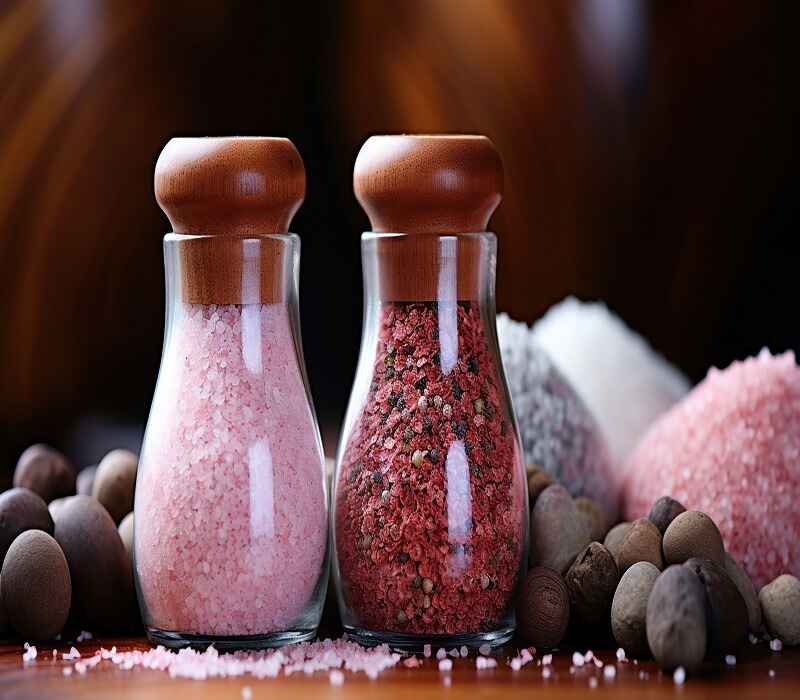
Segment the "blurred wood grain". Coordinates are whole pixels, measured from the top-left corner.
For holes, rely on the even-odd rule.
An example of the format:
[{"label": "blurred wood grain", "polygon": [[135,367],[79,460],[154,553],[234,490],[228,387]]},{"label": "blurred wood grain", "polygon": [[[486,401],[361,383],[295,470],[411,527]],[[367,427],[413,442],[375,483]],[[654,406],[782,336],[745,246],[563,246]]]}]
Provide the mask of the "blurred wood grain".
[{"label": "blurred wood grain", "polygon": [[[492,223],[499,236],[498,306],[529,322],[567,293],[603,299],[692,376],[762,345],[794,347],[798,331],[767,303],[792,293],[797,248],[784,233],[796,226],[797,176],[792,168],[798,100],[789,61],[793,3],[693,2],[410,0],[400,3],[349,0],[333,3],[275,3],[136,0],[1,0],[0,5],[0,280],[0,456],[8,466],[31,439],[62,440],[80,415],[98,412],[141,423],[146,415],[159,360],[163,319],[161,236],[169,229],[152,196],[152,175],[156,154],[173,135],[265,134],[291,137],[305,159],[309,191],[293,227],[303,238],[301,281],[303,331],[312,389],[332,445],[353,377],[360,330],[360,261],[357,236],[367,223],[352,194],[352,160],[365,137],[376,132],[485,132],[505,158],[506,196]],[[335,276],[338,295],[319,281]]]}]

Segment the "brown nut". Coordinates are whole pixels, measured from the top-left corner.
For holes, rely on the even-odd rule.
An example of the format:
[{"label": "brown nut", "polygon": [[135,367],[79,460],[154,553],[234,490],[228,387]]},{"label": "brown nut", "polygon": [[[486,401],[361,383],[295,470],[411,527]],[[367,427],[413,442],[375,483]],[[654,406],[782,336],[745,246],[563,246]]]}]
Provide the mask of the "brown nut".
[{"label": "brown nut", "polygon": [[780,576],[762,588],[759,594],[764,620],[768,629],[772,635],[779,638],[787,645],[800,645],[800,580],[792,575],[785,574]]},{"label": "brown nut", "polygon": [[622,576],[613,597],[611,609],[611,623],[613,636],[618,644],[633,658],[641,658],[649,656],[650,651],[647,642],[646,625],[647,603],[654,584],[660,573],[652,563],[643,561],[632,565]]},{"label": "brown nut", "polygon": [[13,486],[27,488],[38,494],[47,503],[57,498],[69,496],[75,494],[76,477],[73,467],[62,453],[44,444],[36,444],[26,449],[19,458],[14,473]]},{"label": "brown nut", "polygon": [[577,557],[565,575],[565,582],[569,592],[571,607],[571,618],[576,625],[591,626],[607,625],[612,602],[619,579],[619,571],[617,565],[608,549],[597,542],[591,542]]},{"label": "brown nut", "polygon": [[529,571],[523,584],[517,611],[517,627],[520,634],[527,642],[539,647],[556,647],[565,636],[569,621],[570,607],[568,590],[560,575],[554,570],[543,567],[537,567]]},{"label": "brown nut", "polygon": [[691,558],[683,564],[695,573],[704,587],[706,596],[707,652],[712,655],[736,651],[746,637],[748,625],[748,616],[745,602],[738,589],[723,567],[709,559]]},{"label": "brown nut", "polygon": [[543,490],[554,483],[552,477],[545,471],[534,465],[528,465],[528,478],[529,506],[532,508],[536,500]]},{"label": "brown nut", "polygon": [[134,521],[134,513],[130,512],[123,518],[118,527],[118,532],[128,555],[132,561],[133,551]]},{"label": "brown nut", "polygon": [[707,639],[705,590],[699,579],[689,568],[677,564],[666,568],[655,581],[647,603],[646,632],[649,649],[663,670],[670,670],[682,665],[688,672],[697,669],[705,656]]},{"label": "brown nut", "polygon": [[621,522],[610,529],[606,535],[603,542],[604,546],[611,552],[617,562],[620,548],[625,537],[630,530],[633,524],[630,522]]},{"label": "brown nut", "polygon": [[118,449],[110,452],[105,456],[98,466],[94,481],[92,494],[106,509],[113,519],[115,523],[119,523],[126,514],[132,511],[133,507],[135,483],[138,464],[138,456],[127,450]]},{"label": "brown nut", "polygon": [[697,557],[711,560],[724,568],[724,548],[721,535],[716,525],[708,515],[699,511],[686,511],[676,517],[668,527],[663,537],[663,551],[665,560],[670,564],[681,564],[693,557]]},{"label": "brown nut", "polygon": [[581,517],[585,518],[589,526],[591,540],[600,543],[602,542],[608,530],[606,515],[602,508],[594,501],[587,497],[582,496],[575,499],[575,504]]},{"label": "brown nut", "polygon": [[97,465],[86,467],[79,472],[76,479],[76,493],[79,495],[86,495],[91,496],[92,494],[94,481],[97,469]]},{"label": "brown nut", "polygon": [[29,640],[50,639],[61,632],[69,616],[71,597],[71,580],[67,561],[60,547],[51,535],[39,530],[29,530],[18,536],[10,546],[4,560],[0,582],[3,604],[8,614],[9,621],[20,637]]},{"label": "brown nut", "polygon": [[530,559],[532,565],[548,567],[562,573],[566,571],[580,552],[589,542],[589,531],[586,522],[579,515],[573,499],[564,487],[557,483],[545,488],[538,498],[531,512],[531,544]]},{"label": "brown nut", "polygon": [[635,563],[642,561],[648,561],[661,570],[665,567],[662,555],[662,537],[656,526],[648,518],[641,518],[633,522],[632,526],[626,535],[620,547],[617,559],[620,571],[624,572]]},{"label": "brown nut", "polygon": [[679,502],[669,496],[661,496],[653,505],[648,515],[648,519],[655,524],[663,536],[668,526],[677,516],[686,511],[686,508]]},{"label": "brown nut", "polygon": [[45,501],[37,494],[26,488],[13,488],[0,494],[0,561],[4,558],[8,549],[17,536],[27,530],[35,529],[44,531],[49,534],[53,533],[53,521]]},{"label": "brown nut", "polygon": [[753,634],[759,634],[761,630],[762,616],[761,606],[753,584],[749,576],[733,558],[726,551],[725,556],[725,568],[728,574],[738,589],[746,605],[748,613],[748,627]]}]

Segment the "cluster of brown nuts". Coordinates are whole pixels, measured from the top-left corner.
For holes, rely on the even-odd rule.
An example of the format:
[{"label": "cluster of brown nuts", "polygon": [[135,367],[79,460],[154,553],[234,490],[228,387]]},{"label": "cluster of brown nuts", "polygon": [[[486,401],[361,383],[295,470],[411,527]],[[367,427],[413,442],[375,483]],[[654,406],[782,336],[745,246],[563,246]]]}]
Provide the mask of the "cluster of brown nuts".
[{"label": "cluster of brown nuts", "polygon": [[609,632],[631,658],[653,656],[663,669],[682,667],[689,672],[697,668],[703,660],[736,651],[750,633],[758,637],[763,633],[762,622],[769,634],[787,644],[800,644],[800,581],[792,575],[780,576],[757,594],[749,576],[726,551],[717,525],[704,513],[688,510],[667,495],[654,504],[647,518],[621,523],[606,532],[599,507],[587,499],[573,499],[565,489],[534,469],[528,474],[532,500],[530,560],[532,567],[522,588],[518,611],[518,629],[523,639],[537,646],[556,647],[571,629],[585,638],[601,637]]},{"label": "cluster of brown nuts", "polygon": [[64,455],[47,445],[34,445],[23,452],[15,469],[13,487],[0,495],[0,637],[7,637],[14,633],[25,640],[42,640],[58,636],[66,626],[93,631],[124,631],[138,624],[139,616],[134,594],[131,557],[133,530],[133,502],[138,456],[126,450],[113,450],[95,467],[88,467],[77,474]]}]

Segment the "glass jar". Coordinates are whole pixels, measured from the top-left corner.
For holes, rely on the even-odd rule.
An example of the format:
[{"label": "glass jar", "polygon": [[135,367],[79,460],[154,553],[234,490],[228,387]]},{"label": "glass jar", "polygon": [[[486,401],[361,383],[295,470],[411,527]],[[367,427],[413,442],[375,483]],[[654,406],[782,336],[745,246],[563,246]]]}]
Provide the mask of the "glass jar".
[{"label": "glass jar", "polygon": [[526,569],[528,513],[524,462],[496,339],[494,297],[496,242],[494,234],[365,233],[362,238],[365,297],[361,352],[337,458],[333,512],[334,570],[345,632],[362,643],[386,642],[401,648],[418,649],[425,643],[444,645],[501,645],[510,639],[514,630],[514,604],[520,577]]},{"label": "glass jar", "polygon": [[200,235],[171,233],[163,239],[168,297],[162,362],[142,449],[135,496],[135,578],[146,631],[154,642],[171,647],[214,644],[218,649],[266,647],[313,638],[319,623],[327,584],[327,499],[323,450],[309,392],[301,347],[297,292],[300,240],[295,234],[246,234]]}]

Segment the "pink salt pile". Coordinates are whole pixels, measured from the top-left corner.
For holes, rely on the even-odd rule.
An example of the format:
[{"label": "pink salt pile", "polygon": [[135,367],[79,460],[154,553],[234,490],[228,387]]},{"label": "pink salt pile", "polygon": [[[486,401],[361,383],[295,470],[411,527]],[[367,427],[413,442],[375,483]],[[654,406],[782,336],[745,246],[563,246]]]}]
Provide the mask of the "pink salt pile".
[{"label": "pink salt pile", "polygon": [[221,654],[211,646],[204,653],[189,649],[173,652],[161,646],[145,651],[138,650],[125,652],[103,649],[65,669],[73,668],[81,675],[105,661],[112,663],[124,671],[139,668],[164,671],[174,678],[205,679],[250,676],[261,679],[301,673],[330,672],[342,669],[353,672],[363,672],[372,680],[385,670],[395,666],[401,661],[401,655],[393,652],[385,645],[367,649],[345,639],[329,640],[293,645],[274,650]]},{"label": "pink salt pile", "polygon": [[181,304],[177,309],[168,337],[140,463],[136,497],[135,561],[147,625],[161,630],[210,635],[253,635],[285,630],[321,601],[316,601],[325,569],[327,526],[323,455],[296,351],[288,308],[281,304],[230,306]]},{"label": "pink salt pile", "polygon": [[631,520],[646,515],[655,499],[670,494],[690,509],[705,511],[718,525],[730,554],[742,564],[758,588],[782,573],[800,574],[800,371],[791,352],[775,357],[765,350],[757,357],[734,363],[724,371],[712,369],[705,380],[650,428],[631,455],[624,492],[626,517]]}]

